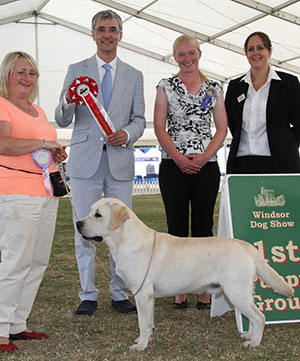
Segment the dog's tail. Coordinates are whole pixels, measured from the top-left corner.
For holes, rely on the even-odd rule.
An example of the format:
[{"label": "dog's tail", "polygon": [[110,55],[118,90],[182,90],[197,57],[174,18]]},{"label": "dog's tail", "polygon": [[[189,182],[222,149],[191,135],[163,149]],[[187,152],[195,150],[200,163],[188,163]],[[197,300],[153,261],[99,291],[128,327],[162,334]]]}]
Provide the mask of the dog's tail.
[{"label": "dog's tail", "polygon": [[284,278],[277,273],[272,267],[268,265],[266,261],[261,255],[257,249],[253,246],[248,248],[256,266],[257,271],[257,275],[260,277],[277,293],[291,297],[293,296],[295,292],[293,288],[286,282]]}]

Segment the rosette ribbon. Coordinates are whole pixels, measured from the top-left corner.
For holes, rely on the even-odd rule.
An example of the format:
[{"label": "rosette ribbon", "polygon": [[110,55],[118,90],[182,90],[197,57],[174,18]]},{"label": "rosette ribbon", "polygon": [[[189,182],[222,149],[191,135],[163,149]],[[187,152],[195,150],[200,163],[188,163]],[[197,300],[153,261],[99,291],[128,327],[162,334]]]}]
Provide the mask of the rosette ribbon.
[{"label": "rosette ribbon", "polygon": [[98,87],[96,81],[89,77],[79,77],[74,79],[69,88],[69,94],[73,102],[79,105],[86,105],[100,129],[103,133],[107,136],[115,132],[115,128],[108,115],[104,108],[96,98],[98,91]]},{"label": "rosette ribbon", "polygon": [[51,151],[46,149],[39,149],[32,153],[32,157],[34,162],[37,167],[43,170],[42,176],[43,178],[44,186],[48,194],[53,195],[51,187],[51,184],[49,174],[49,168],[53,162],[53,156]]},{"label": "rosette ribbon", "polygon": [[200,106],[201,109],[206,110],[207,106],[211,99],[215,94],[215,93],[214,89],[208,89],[204,98]]}]

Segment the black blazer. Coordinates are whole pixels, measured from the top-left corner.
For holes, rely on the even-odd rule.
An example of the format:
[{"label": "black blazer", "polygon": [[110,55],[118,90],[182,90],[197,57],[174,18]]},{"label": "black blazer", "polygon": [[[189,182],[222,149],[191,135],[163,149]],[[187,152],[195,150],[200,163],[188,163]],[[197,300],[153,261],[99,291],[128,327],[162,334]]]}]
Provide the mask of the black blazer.
[{"label": "black blazer", "polygon": [[[270,89],[267,102],[266,117],[267,134],[271,154],[277,173],[300,173],[300,159],[299,155],[300,135],[300,85],[297,77],[283,72],[276,72],[282,80],[271,80]],[[240,141],[242,125],[242,116],[244,104],[247,96],[248,84],[241,80],[243,76],[230,81],[225,98],[225,103],[228,119],[229,128],[233,137],[227,163],[227,174],[232,173],[233,168]],[[242,95],[244,99],[239,102],[238,98]]]}]

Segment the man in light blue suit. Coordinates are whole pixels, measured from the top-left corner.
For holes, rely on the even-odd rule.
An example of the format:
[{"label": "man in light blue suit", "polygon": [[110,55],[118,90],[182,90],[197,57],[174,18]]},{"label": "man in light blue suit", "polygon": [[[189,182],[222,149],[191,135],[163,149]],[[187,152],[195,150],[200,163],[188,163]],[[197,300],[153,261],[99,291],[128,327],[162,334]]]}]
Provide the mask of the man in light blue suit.
[{"label": "man in light blue suit", "polygon": [[[132,201],[132,183],[134,176],[134,149],[133,145],[142,135],[145,127],[143,78],[142,73],[131,66],[121,61],[117,56],[117,46],[122,37],[122,20],[116,13],[110,10],[98,12],[92,19],[92,36],[97,46],[97,54],[80,62],[69,66],[58,105],[55,112],[55,120],[60,127],[67,127],[75,118],[67,169],[67,174],[70,178],[73,205],[75,210],[73,218],[76,223],[75,211],[78,218],[83,218],[88,214],[92,204],[101,198],[102,194],[122,200],[127,206],[131,207]],[[87,106],[73,103],[68,91],[70,85],[75,78],[85,76],[92,78],[96,81],[100,90],[105,74],[104,64],[109,64],[112,88],[110,101],[106,111],[116,130],[113,134],[106,137],[101,131],[91,114]],[[96,247],[92,243],[88,244],[77,231],[75,225],[75,251],[79,272],[82,291],[78,294],[82,302],[74,314],[89,315],[97,309],[97,298],[99,292],[95,286],[95,264],[94,255],[90,247]],[[136,311],[136,307],[128,301],[128,297],[123,289],[124,285],[121,279],[116,275],[114,261],[109,253],[112,276],[110,291],[113,306],[121,313]],[[99,90],[97,98],[103,106],[105,95]]]}]

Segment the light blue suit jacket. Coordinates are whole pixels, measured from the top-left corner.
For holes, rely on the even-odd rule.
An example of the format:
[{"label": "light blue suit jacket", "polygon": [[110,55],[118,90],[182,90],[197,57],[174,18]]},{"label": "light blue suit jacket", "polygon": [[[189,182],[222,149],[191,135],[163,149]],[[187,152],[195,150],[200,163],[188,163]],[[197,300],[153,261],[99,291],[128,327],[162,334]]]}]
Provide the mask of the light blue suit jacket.
[{"label": "light blue suit jacket", "polygon": [[[118,57],[115,78],[113,86],[111,100],[107,112],[116,129],[124,129],[130,134],[130,140],[126,147],[107,145],[107,153],[110,170],[112,175],[116,180],[125,181],[133,180],[134,176],[134,149],[133,145],[142,135],[146,124],[144,114],[145,107],[144,101],[143,77],[142,73],[131,66],[123,62]],[[96,122],[85,105],[77,105],[74,103],[65,106],[64,98],[69,86],[74,79],[81,76],[87,76],[92,78],[98,83],[98,89],[100,89],[99,73],[97,67],[96,54],[90,58],[69,66],[60,97],[59,104],[55,111],[55,120],[60,127],[66,127],[71,124],[75,114],[74,128],[70,144],[71,145],[67,168],[67,173],[70,177],[89,178],[93,176],[98,168],[101,158],[103,146],[105,138]],[[103,104],[103,98],[100,90],[97,97],[101,104]]]}]

